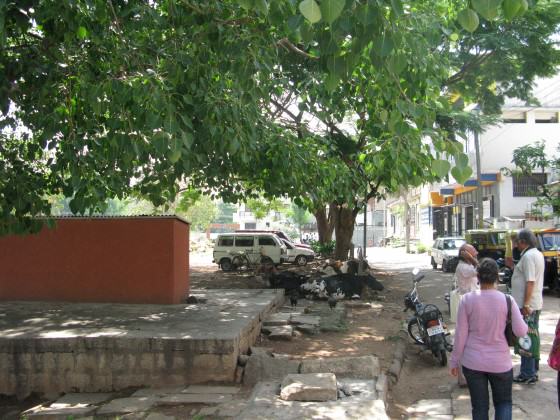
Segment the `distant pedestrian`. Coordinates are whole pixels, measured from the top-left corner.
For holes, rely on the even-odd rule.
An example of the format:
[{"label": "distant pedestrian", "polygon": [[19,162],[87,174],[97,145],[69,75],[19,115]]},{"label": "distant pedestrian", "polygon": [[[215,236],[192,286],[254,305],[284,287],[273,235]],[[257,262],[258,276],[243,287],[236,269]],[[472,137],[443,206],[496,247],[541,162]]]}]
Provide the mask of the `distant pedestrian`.
[{"label": "distant pedestrian", "polygon": [[530,328],[530,333],[533,339],[531,348],[521,352],[521,366],[519,374],[515,377],[514,383],[535,384],[538,380],[539,348],[539,335],[538,331],[539,317],[543,304],[543,298],[542,294],[543,288],[545,263],[543,254],[537,248],[537,238],[530,229],[521,229],[517,236],[517,247],[521,253],[519,261],[515,267],[512,277],[512,294]]},{"label": "distant pedestrian", "polygon": [[[458,304],[462,296],[468,293],[479,289],[479,283],[476,269],[478,262],[477,257],[478,253],[475,247],[471,244],[465,243],[459,248],[459,261],[455,270],[454,281],[455,290],[451,297],[453,299],[453,303],[449,309],[453,311],[452,320],[456,322],[457,318]],[[467,385],[466,381],[459,364],[458,375],[458,385],[463,386]]]},{"label": "distant pedestrian", "polygon": [[477,257],[478,253],[475,247],[471,244],[465,243],[459,248],[459,262],[456,268],[454,277],[457,289],[460,295],[462,295],[479,289],[477,273],[476,269],[478,262]]},{"label": "distant pedestrian", "polygon": [[555,336],[551,350],[549,356],[548,363],[551,368],[557,370],[557,384],[558,404],[560,410],[560,319],[559,319],[556,327]]},{"label": "distant pedestrian", "polygon": [[[505,329],[508,310],[506,296],[497,290],[499,274],[497,263],[488,257],[479,262],[477,274],[481,289],[466,294],[462,297],[459,307],[454,346],[450,362],[450,374],[457,377],[460,363],[466,379],[471,399],[473,420],[488,419],[489,401],[488,382],[491,387],[496,420],[510,420],[512,416],[512,388],[513,372],[510,351],[505,335]],[[513,333],[517,336],[524,336],[528,329],[514,300],[510,298]]]}]

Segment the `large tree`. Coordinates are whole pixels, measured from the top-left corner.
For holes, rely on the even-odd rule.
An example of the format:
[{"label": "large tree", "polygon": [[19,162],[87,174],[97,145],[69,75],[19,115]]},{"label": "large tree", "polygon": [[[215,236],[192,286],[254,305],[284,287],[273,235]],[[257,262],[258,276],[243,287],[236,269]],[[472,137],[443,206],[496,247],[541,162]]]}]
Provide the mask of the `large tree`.
[{"label": "large tree", "polygon": [[[447,175],[449,155],[455,157],[454,177],[462,181],[471,171],[453,134],[463,128],[458,98],[489,104],[483,108],[494,112],[503,95],[526,96],[533,76],[550,74],[559,57],[548,39],[559,23],[557,1],[539,1],[522,16],[525,0],[508,1],[473,1],[471,11],[466,1],[336,0],[231,0],[211,1],[23,0],[0,3],[0,96],[1,102],[0,181],[1,233],[37,228],[31,215],[50,213],[49,195],[62,194],[70,198],[73,212],[95,209],[109,197],[120,197],[136,190],[157,205],[174,200],[181,181],[229,200],[255,196],[262,190],[269,197],[287,194],[317,212],[329,205],[335,215],[339,256],[347,249],[357,210],[364,199]],[[512,67],[504,72],[503,59]]]}]

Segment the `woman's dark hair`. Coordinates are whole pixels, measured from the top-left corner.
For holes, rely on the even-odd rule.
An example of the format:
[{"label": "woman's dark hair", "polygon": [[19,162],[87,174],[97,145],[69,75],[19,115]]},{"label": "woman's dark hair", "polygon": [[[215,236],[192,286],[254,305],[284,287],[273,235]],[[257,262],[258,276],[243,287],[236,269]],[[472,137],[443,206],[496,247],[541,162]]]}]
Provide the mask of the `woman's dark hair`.
[{"label": "woman's dark hair", "polygon": [[478,277],[481,284],[492,284],[498,281],[499,275],[499,270],[496,261],[490,258],[484,258],[480,260],[477,269]]}]

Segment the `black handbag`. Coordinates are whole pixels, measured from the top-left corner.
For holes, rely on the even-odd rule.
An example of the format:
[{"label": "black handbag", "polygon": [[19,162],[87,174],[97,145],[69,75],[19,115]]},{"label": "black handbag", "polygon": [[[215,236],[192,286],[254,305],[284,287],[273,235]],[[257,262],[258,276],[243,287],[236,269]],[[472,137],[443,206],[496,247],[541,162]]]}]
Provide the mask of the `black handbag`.
[{"label": "black handbag", "polygon": [[512,323],[511,304],[511,300],[510,296],[506,295],[505,295],[507,303],[507,307],[508,311],[507,316],[505,330],[505,337],[508,344],[508,346],[512,347],[514,346],[516,342],[516,338],[513,332]]}]

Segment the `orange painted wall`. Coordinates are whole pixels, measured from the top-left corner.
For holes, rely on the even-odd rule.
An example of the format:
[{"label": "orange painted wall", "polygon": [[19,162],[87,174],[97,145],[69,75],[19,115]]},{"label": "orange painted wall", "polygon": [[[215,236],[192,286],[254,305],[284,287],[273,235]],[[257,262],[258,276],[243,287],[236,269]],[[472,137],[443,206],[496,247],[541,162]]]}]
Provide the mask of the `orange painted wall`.
[{"label": "orange painted wall", "polygon": [[128,218],[59,218],[54,229],[45,228],[35,235],[0,237],[0,300],[29,300],[87,302],[147,303],[170,304],[180,303],[188,295],[189,285],[188,269],[189,225],[176,217],[132,217]]}]

